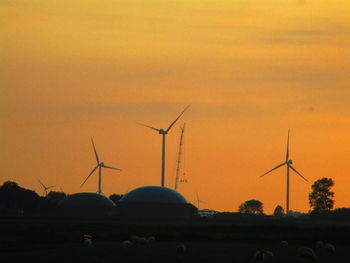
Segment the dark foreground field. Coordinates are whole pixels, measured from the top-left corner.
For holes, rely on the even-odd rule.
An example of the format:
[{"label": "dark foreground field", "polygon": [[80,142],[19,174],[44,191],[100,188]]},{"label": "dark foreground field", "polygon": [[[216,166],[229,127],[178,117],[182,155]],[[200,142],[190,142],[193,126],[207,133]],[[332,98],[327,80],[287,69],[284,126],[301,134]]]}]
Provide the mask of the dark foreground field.
[{"label": "dark foreground field", "polygon": [[[261,249],[271,250],[275,256],[267,259],[263,262],[309,262],[297,256],[297,248],[303,246],[314,248],[317,256],[316,262],[349,262],[350,241],[348,240],[350,228],[347,222],[340,224],[333,223],[286,221],[216,223],[218,222],[164,223],[136,223],[93,221],[47,221],[29,219],[31,220],[0,220],[0,253],[2,262],[21,262],[25,261],[46,262],[255,262],[253,256],[256,250]],[[135,245],[127,249],[123,248],[121,242],[131,235],[148,236],[152,235],[156,236],[156,241],[148,245]],[[336,253],[330,253],[324,249],[315,249],[315,243],[318,239],[334,244],[336,248]],[[83,245],[83,234],[89,234],[93,236],[93,246],[89,248]],[[181,255],[177,255],[175,247],[181,242],[186,245],[187,251]],[[288,240],[289,244],[288,248],[280,248],[280,240]]]},{"label": "dark foreground field", "polygon": [[[92,248],[87,248],[83,246],[82,242],[73,242],[49,244],[24,244],[14,249],[1,248],[1,258],[2,262],[21,262],[25,261],[46,262],[255,262],[252,256],[256,250],[262,248],[270,250],[274,253],[274,257],[265,259],[264,262],[308,262],[298,257],[296,251],[299,246],[304,245],[314,246],[311,244],[292,244],[287,248],[280,248],[279,244],[271,243],[249,243],[245,242],[241,243],[231,242],[203,242],[189,241],[184,243],[189,250],[181,256],[176,254],[175,249],[177,242],[171,241],[158,241],[149,246],[144,246],[132,247],[128,249],[123,249],[120,241],[95,241]],[[348,262],[349,258],[349,247],[344,245],[341,246],[337,245],[335,254],[331,254],[324,250],[316,250],[317,258],[316,262]]]}]

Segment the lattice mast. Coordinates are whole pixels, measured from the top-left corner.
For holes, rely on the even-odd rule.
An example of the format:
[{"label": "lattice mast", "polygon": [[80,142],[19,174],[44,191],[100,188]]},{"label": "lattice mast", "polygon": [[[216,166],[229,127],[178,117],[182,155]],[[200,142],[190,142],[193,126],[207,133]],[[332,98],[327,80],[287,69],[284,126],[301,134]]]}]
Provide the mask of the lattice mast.
[{"label": "lattice mast", "polygon": [[178,188],[178,184],[180,180],[180,173],[181,161],[184,137],[184,133],[186,124],[185,122],[181,128],[180,126],[181,131],[180,140],[178,151],[177,167],[176,170],[175,187],[176,192]]}]

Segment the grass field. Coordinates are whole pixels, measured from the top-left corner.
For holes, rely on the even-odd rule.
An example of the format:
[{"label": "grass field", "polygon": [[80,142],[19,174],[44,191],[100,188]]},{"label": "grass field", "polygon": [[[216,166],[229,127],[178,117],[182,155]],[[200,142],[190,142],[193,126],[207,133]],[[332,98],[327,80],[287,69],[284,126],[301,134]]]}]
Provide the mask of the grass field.
[{"label": "grass field", "polygon": [[[245,263],[254,262],[253,256],[256,250],[265,249],[274,252],[274,257],[268,258],[263,262],[309,262],[297,256],[297,249],[305,245],[314,249],[316,240],[321,240],[333,243],[336,248],[336,253],[332,254],[323,249],[315,250],[317,257],[316,262],[349,262],[350,242],[350,225],[346,222],[341,223],[289,221],[267,221],[224,223],[213,222],[167,223],[130,223],[110,221],[52,220],[24,219],[19,220],[8,219],[0,221],[0,252],[1,262],[21,262],[30,260],[36,262],[138,262],[240,262]],[[131,235],[148,236],[153,234],[157,240],[149,245],[135,245],[127,249],[122,247],[121,242]],[[93,236],[93,245],[90,249],[83,245],[83,234],[89,234]],[[186,245],[187,251],[181,255],[176,254],[176,245],[181,242]],[[281,240],[288,240],[289,244],[288,248],[281,248],[279,244]]]},{"label": "grass field", "polygon": [[[264,262],[307,262],[307,260],[298,257],[296,251],[299,246],[307,245],[313,247],[315,244],[292,244],[287,248],[281,248],[278,243],[273,243],[259,244],[255,243],[209,242],[183,242],[188,250],[180,256],[176,254],[175,246],[179,243],[175,241],[157,241],[148,246],[139,245],[126,249],[122,248],[120,240],[112,241],[94,241],[91,248],[84,247],[83,242],[75,242],[48,244],[44,243],[40,244],[21,244],[16,247],[1,248],[1,258],[2,262],[21,262],[29,260],[35,262],[255,262],[252,256],[257,249],[266,249],[274,252],[274,257],[268,258]],[[332,254],[322,249],[316,250],[317,258],[317,262],[348,262],[349,258],[349,247],[344,245],[336,247],[336,253]]]}]

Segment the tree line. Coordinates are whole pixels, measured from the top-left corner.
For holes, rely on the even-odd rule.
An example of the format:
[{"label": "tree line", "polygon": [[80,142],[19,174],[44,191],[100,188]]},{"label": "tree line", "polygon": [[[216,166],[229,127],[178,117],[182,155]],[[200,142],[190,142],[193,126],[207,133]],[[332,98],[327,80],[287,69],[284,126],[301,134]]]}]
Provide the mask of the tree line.
[{"label": "tree line", "polygon": [[[334,192],[331,191],[331,187],[333,187],[334,183],[333,179],[324,177],[315,181],[311,187],[311,191],[308,197],[311,213],[317,214],[324,213],[333,209],[334,205]],[[239,205],[238,210],[239,213],[256,214],[260,215],[264,214],[263,207],[263,203],[258,200],[248,200],[243,203]],[[285,214],[283,207],[279,205],[277,205],[273,213],[273,215],[277,216],[281,216]]]},{"label": "tree line", "polygon": [[[45,196],[40,196],[33,190],[22,188],[16,182],[6,181],[0,188],[0,214],[11,214],[16,215],[35,213],[44,213],[52,211],[59,207],[59,203],[68,195],[62,191],[51,191]],[[311,191],[308,195],[311,214],[321,214],[326,215],[330,212],[338,216],[345,215],[350,217],[350,208],[339,208],[332,211],[334,204],[334,192],[330,191],[334,185],[334,181],[330,178],[324,177],[314,182],[311,187]],[[247,214],[264,215],[263,203],[258,200],[248,200],[238,206],[238,213]],[[277,205],[273,213],[274,216],[282,216],[286,214],[282,206]],[[116,205],[120,199],[124,195],[116,194],[116,193],[109,196],[110,201],[111,199]],[[291,213],[298,214],[298,212],[289,211]]]},{"label": "tree line", "polygon": [[[30,214],[46,213],[54,210],[58,208],[59,204],[67,195],[64,191],[50,191],[46,196],[42,196],[38,195],[35,191],[28,189],[23,188],[19,186],[16,182],[10,181],[5,181],[0,188],[0,214],[21,215],[25,213]],[[117,194],[113,194],[108,197],[116,204],[123,195]]]}]

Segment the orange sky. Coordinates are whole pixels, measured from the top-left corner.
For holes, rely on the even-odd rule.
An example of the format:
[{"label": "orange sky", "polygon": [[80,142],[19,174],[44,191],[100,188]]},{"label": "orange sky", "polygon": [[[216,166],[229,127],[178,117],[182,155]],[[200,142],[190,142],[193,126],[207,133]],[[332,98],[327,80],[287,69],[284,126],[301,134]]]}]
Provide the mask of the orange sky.
[{"label": "orange sky", "polygon": [[[236,211],[239,204],[249,199],[259,199],[264,203],[266,212],[271,213],[277,204],[285,205],[285,169],[274,172],[261,179],[257,176],[284,161],[287,130],[291,128],[291,157],[295,167],[312,182],[324,176],[335,179],[336,207],[350,206],[349,188],[350,184],[350,52],[350,1],[306,0],[250,0],[215,1],[211,0],[137,1],[65,0],[49,1],[43,0],[19,1],[1,0],[0,5],[0,149],[1,181],[12,180],[27,188],[43,193],[38,178],[48,185],[57,184],[56,189],[71,193],[82,191],[97,192],[97,176],[93,175],[83,188],[78,188],[94,166],[95,162],[90,140],[92,135],[101,158],[106,164],[121,168],[123,172],[104,170],[103,189],[104,194],[124,193],[138,186],[160,184],[161,136],[134,123],[138,121],[154,126],[166,128],[188,103],[193,105],[168,135],[167,153],[166,184],[173,188],[177,148],[180,134],[179,125],[186,121],[185,148],[185,173],[189,183],[180,185],[180,192],[191,202],[195,201],[196,191],[205,202],[204,207],[224,211]],[[311,186],[292,173],[290,205],[292,210],[308,211],[308,195]]]}]

